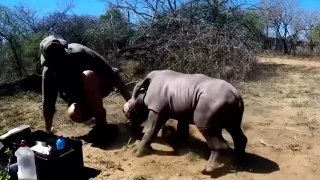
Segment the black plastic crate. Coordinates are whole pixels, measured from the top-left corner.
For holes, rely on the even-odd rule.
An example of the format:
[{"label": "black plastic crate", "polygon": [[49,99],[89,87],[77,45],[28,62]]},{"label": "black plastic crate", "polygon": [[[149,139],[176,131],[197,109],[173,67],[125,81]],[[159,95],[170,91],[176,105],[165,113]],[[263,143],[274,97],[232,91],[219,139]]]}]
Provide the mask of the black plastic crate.
[{"label": "black plastic crate", "polygon": [[5,148],[4,148],[1,151],[1,152],[5,150],[6,147],[13,151],[13,154],[20,146],[21,140],[22,140],[30,136],[31,132],[31,128],[29,127],[24,129],[19,132],[12,135],[11,135],[5,139],[1,140],[0,141],[2,142]]},{"label": "black plastic crate", "polygon": [[26,140],[29,147],[35,146],[36,141],[40,141],[45,142],[53,148],[52,153],[46,155],[35,152],[35,158],[37,169],[38,180],[44,180],[73,179],[82,179],[82,174],[84,167],[82,147],[82,142],[79,140],[72,139],[65,137],[66,141],[66,147],[61,150],[57,150],[55,144],[58,137],[57,135],[51,134],[44,131],[37,130],[39,131],[32,132]]},{"label": "black plastic crate", "polygon": [[[72,179],[83,180],[87,180],[96,176],[101,172],[100,170],[84,166],[83,160],[82,143],[80,140],[72,139],[65,137],[66,141],[66,148],[62,150],[58,151],[55,144],[58,137],[57,135],[51,134],[40,130],[32,132],[30,128],[25,128],[24,130],[9,136],[5,139],[0,140],[5,146],[0,150],[0,167],[5,168],[8,163],[8,157],[4,152],[7,147],[12,151],[11,161],[10,165],[15,166],[16,158],[14,154],[17,149],[19,148],[21,140],[25,140],[28,146],[31,147],[35,145],[36,141],[40,141],[45,142],[53,148],[53,152],[49,155],[45,155],[35,152],[35,157],[37,169],[38,180],[57,180],[64,179],[68,180]],[[10,173],[12,180],[16,180],[17,176],[16,167],[14,167]]]}]

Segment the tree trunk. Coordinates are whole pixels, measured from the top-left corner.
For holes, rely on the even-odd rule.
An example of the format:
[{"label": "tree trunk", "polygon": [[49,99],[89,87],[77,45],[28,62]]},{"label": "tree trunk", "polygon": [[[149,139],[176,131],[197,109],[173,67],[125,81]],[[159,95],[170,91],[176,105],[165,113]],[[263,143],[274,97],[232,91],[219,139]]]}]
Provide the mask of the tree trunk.
[{"label": "tree trunk", "polygon": [[22,64],[19,56],[17,51],[16,50],[14,45],[10,43],[10,46],[13,53],[14,57],[16,61],[17,70],[19,78],[23,77],[23,74],[22,69],[23,71],[22,67]]},{"label": "tree trunk", "polygon": [[288,46],[286,42],[286,39],[282,38],[281,38],[284,50],[284,54],[288,54],[289,53]]},{"label": "tree trunk", "polygon": [[314,47],[312,39],[311,39],[309,43],[309,47],[311,52],[315,51],[314,50]]},{"label": "tree trunk", "polygon": [[293,55],[296,55],[296,44],[293,39],[290,39],[290,48],[289,53],[290,55],[292,50],[293,51]]}]

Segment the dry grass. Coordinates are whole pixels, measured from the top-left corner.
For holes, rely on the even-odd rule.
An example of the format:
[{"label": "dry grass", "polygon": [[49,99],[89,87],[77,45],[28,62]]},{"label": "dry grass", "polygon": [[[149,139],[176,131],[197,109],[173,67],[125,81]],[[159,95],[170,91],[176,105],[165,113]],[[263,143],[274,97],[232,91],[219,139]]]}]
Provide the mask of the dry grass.
[{"label": "dry grass", "polygon": [[136,176],[132,179],[135,180],[148,180],[149,178],[149,176],[145,175],[140,175]]},{"label": "dry grass", "polygon": [[193,162],[193,161],[197,161],[201,159],[201,157],[197,154],[193,152],[191,152],[186,155],[187,160]]}]

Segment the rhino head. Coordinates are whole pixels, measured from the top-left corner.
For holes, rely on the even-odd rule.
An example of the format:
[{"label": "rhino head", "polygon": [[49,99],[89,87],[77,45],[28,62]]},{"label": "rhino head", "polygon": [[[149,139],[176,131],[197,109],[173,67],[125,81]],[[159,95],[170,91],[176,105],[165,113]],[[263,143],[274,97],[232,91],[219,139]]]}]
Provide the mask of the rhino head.
[{"label": "rhino head", "polygon": [[139,128],[144,121],[148,118],[149,111],[148,107],[144,104],[144,99],[148,90],[151,80],[150,78],[145,78],[145,79],[137,83],[134,88],[133,91],[131,99],[124,104],[123,108],[123,112],[132,128]]}]

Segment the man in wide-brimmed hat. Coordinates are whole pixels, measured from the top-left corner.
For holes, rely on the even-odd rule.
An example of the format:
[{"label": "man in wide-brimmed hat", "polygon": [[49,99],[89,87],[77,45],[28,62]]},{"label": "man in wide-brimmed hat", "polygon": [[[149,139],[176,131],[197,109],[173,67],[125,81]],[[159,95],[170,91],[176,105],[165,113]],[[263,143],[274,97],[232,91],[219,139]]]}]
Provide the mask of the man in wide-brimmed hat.
[{"label": "man in wide-brimmed hat", "polygon": [[113,67],[100,55],[91,49],[78,43],[72,43],[68,44],[64,39],[53,36],[45,37],[40,44],[41,56],[41,64],[43,67],[42,97],[43,107],[43,113],[45,121],[45,127],[47,131],[52,132],[52,124],[55,111],[55,104],[59,93],[60,97],[68,103],[68,116],[72,121],[80,123],[85,122],[92,118],[95,118],[97,129],[106,125],[106,111],[103,105],[103,98],[107,96],[115,86],[127,102],[131,96],[119,74],[118,69]]}]

